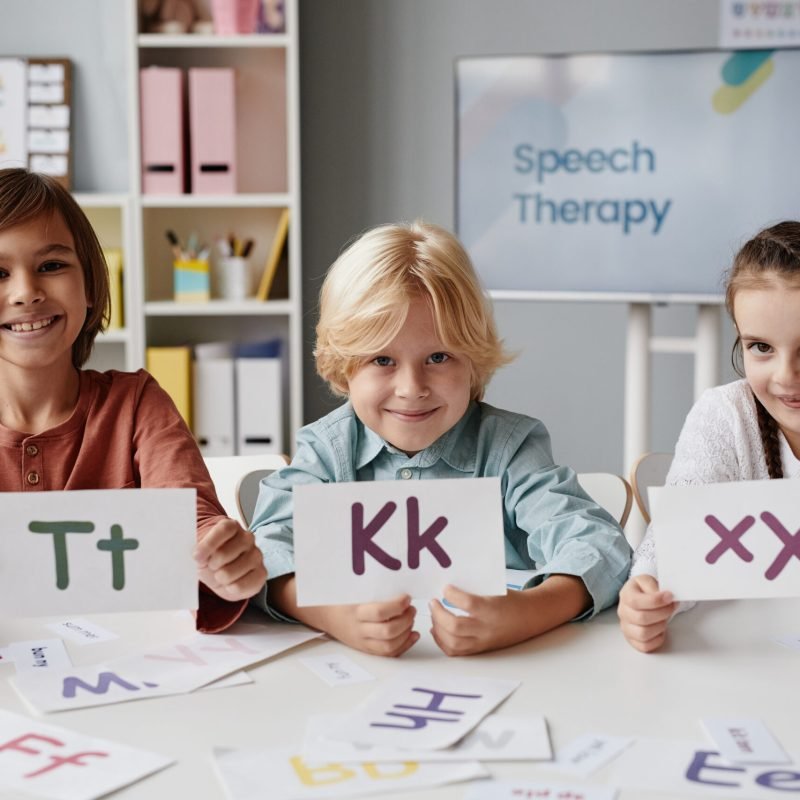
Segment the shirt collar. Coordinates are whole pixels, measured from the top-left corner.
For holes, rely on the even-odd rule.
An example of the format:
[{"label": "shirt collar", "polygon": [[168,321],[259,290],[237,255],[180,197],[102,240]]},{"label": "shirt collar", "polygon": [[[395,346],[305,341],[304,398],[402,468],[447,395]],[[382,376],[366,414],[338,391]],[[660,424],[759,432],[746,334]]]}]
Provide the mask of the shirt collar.
[{"label": "shirt collar", "polygon": [[[409,458],[409,463],[423,468],[431,466],[441,459],[454,468],[466,472],[473,472],[475,468],[477,447],[477,436],[480,420],[479,404],[473,401],[457,424],[424,450]],[[356,452],[356,470],[360,469],[375,459],[384,449],[393,455],[402,453],[366,426],[356,417],[359,433],[358,445]]]},{"label": "shirt collar", "polygon": [[794,455],[786,438],[782,432],[779,432],[780,452],[781,462],[783,469],[784,477],[789,478],[800,477],[800,460]]}]

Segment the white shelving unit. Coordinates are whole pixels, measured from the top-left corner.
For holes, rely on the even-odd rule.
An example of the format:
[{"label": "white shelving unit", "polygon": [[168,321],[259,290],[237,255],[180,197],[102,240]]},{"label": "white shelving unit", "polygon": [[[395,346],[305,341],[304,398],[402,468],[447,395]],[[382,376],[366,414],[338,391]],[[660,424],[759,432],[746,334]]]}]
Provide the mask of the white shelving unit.
[{"label": "white shelving unit", "polygon": [[[103,244],[123,249],[125,326],[99,338],[90,366],[135,369],[144,366],[147,347],[231,340],[250,342],[278,338],[282,340],[283,370],[284,448],[290,448],[296,431],[302,424],[302,339],[299,135],[298,39],[297,0],[285,0],[286,33],[225,36],[191,34],[169,35],[141,33],[138,0],[124,0],[127,36],[125,41],[128,114],[128,192],[123,194],[82,193],[75,195],[94,223]],[[183,68],[233,66],[237,74],[237,133],[238,193],[233,195],[144,195],[141,190],[140,153],[139,69],[157,65]],[[209,243],[231,231],[255,242],[250,260],[256,287],[283,208],[290,209],[288,298],[260,301],[253,299],[237,302],[222,300],[191,304],[172,301],[172,257],[164,231],[173,229],[184,242],[192,231]],[[212,292],[214,258],[212,254]]]}]

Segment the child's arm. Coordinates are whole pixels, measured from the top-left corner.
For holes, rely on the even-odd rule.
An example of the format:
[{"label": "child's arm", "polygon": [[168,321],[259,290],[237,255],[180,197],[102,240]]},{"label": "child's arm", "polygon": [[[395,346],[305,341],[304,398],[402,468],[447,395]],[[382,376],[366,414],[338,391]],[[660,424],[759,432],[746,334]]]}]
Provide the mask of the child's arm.
[{"label": "child's arm", "polygon": [[350,605],[298,607],[296,601],[296,582],[293,574],[281,576],[269,583],[269,605],[282,613],[324,632],[353,648],[375,655],[398,657],[407,651],[419,639],[419,634],[412,630],[416,611],[408,595],[402,595],[386,602]]},{"label": "child's arm", "polygon": [[629,643],[636,649],[646,653],[659,649],[665,641],[668,623],[675,611],[677,606],[670,593],[660,591],[657,580],[652,576],[643,574],[633,577],[627,581],[620,593],[618,612],[622,632]]},{"label": "child's arm", "polygon": [[553,575],[535,588],[519,591],[510,591],[504,596],[481,596],[468,593],[451,586],[445,587],[444,596],[447,602],[468,613],[468,617],[451,614],[437,599],[430,603],[433,626],[431,632],[440,649],[449,656],[466,655],[489,651],[513,645],[546,632],[578,616],[592,606],[592,599],[581,579],[567,575]]}]

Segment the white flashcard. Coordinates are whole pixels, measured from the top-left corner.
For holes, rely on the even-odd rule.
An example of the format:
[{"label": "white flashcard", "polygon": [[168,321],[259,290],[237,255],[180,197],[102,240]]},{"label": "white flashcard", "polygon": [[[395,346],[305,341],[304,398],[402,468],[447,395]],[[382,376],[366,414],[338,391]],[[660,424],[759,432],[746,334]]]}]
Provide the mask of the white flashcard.
[{"label": "white flashcard", "polygon": [[72,667],[72,662],[61,639],[44,639],[9,643],[6,648],[7,657],[14,661],[16,668],[18,672],[31,670],[35,671],[44,670],[57,670]]},{"label": "white flashcard", "polygon": [[28,149],[32,152],[59,154],[63,154],[69,152],[69,130],[64,130],[36,129],[30,128],[28,132]]},{"label": "white flashcard", "polygon": [[28,119],[28,123],[30,127],[41,128],[68,128],[70,116],[70,108],[66,105],[31,105],[28,109],[29,114]]},{"label": "white flashcard", "polygon": [[800,596],[800,512],[791,481],[762,480],[687,486],[669,486],[650,489],[656,545],[660,587],[671,592],[676,600],[694,600]]},{"label": "white flashcard", "polygon": [[706,732],[723,757],[735,764],[753,765],[766,764],[786,764],[792,761],[761,720],[750,718],[701,718],[701,723]]},{"label": "white flashcard", "polygon": [[45,713],[190,692],[239,670],[322,635],[301,626],[285,626],[278,622],[262,625],[238,624],[228,633],[210,635],[196,634],[172,645],[162,645],[105,663],[39,674],[33,673],[19,674],[12,679],[12,685],[33,708]]},{"label": "white flashcard", "polygon": [[341,723],[342,715],[325,714],[309,716],[303,748],[303,757],[309,760],[348,763],[367,760],[384,762],[401,761],[438,762],[456,762],[472,759],[484,761],[529,761],[550,760],[552,753],[545,718],[536,716],[522,717],[496,714],[486,717],[467,735],[450,747],[438,750],[402,750],[386,747],[337,741],[328,738],[329,731]]},{"label": "white flashcard", "polygon": [[329,686],[340,686],[374,680],[374,676],[347,656],[335,653],[330,655],[303,657],[298,660],[309,669]]},{"label": "white flashcard", "polygon": [[65,74],[64,65],[59,63],[42,64],[40,63],[34,63],[29,65],[28,76],[29,83],[56,83],[65,81]]},{"label": "white flashcard", "polygon": [[577,775],[585,777],[602,767],[618,756],[633,743],[634,738],[592,734],[586,734],[579,737],[563,748],[557,750],[554,760],[541,766],[546,769],[550,769],[563,773]]},{"label": "white flashcard", "polygon": [[465,795],[463,800],[614,800],[617,796],[617,789],[613,788],[592,786],[588,787],[569,785],[552,784],[548,782],[534,781],[504,781],[490,780],[477,783],[470,787]]},{"label": "white flashcard", "polygon": [[800,635],[796,634],[790,634],[784,636],[774,637],[774,641],[791,650],[800,651]]},{"label": "white flashcard", "polygon": [[198,572],[192,553],[196,540],[196,491],[192,489],[129,489],[117,490],[41,491],[33,504],[29,493],[3,493],[3,535],[0,539],[0,607],[5,615],[36,616],[96,612],[109,612],[198,608]]},{"label": "white flashcard", "polygon": [[213,754],[216,767],[226,791],[229,800],[265,800],[311,800],[318,798],[359,797],[432,787],[487,777],[489,773],[476,761],[447,765],[410,762],[388,764],[372,762],[345,765],[338,763],[310,762],[290,749],[247,748],[243,749],[214,748]]},{"label": "white flashcard", "polygon": [[420,675],[405,675],[386,682],[353,711],[347,714],[338,726],[331,728],[328,735],[332,740],[409,749],[439,749],[451,746],[464,736],[520,685],[517,681],[449,675]]},{"label": "white flashcard", "polygon": [[64,83],[30,83],[28,87],[28,97],[30,103],[63,104],[65,99],[64,87]]},{"label": "white flashcard", "polygon": [[707,744],[678,740],[639,738],[634,745],[623,753],[614,763],[611,769],[610,782],[624,790],[638,790],[678,797],[686,796],[729,797],[735,800],[767,800],[796,794],[800,783],[800,764],[790,766],[782,765],[777,768],[733,765]]},{"label": "white flashcard", "polygon": [[27,717],[0,710],[0,788],[24,792],[26,796],[32,795],[60,800],[92,800],[135,782],[173,763],[173,759],[118,743],[88,736],[63,728],[45,724]]},{"label": "white flashcard", "polygon": [[430,480],[426,481],[369,481],[295,486],[294,494],[294,542],[298,605],[309,605],[372,602],[405,593],[425,597],[439,597],[444,584],[453,584],[466,591],[483,595],[505,595],[505,563],[500,479],[494,478]]},{"label": "white flashcard", "polygon": [[56,623],[49,623],[44,626],[61,637],[82,645],[113,640],[119,638],[117,634],[89,620],[75,618]]}]

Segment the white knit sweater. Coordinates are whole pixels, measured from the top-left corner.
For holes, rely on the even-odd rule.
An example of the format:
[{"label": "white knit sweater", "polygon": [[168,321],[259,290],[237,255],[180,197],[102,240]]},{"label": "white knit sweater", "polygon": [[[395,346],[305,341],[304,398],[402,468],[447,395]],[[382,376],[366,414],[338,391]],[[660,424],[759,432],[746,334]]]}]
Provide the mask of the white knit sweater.
[{"label": "white knit sweater", "polygon": [[[666,485],[696,485],[730,481],[767,479],[769,475],[758,426],[756,409],[752,392],[744,379],[705,391],[689,412],[675,448],[675,454],[666,481]],[[657,577],[657,565],[653,527],[651,523],[644,538],[634,554],[631,576],[647,574]],[[779,433],[782,465],[785,477],[800,477],[800,461],[794,456],[783,434]],[[679,610],[684,610],[694,604],[681,602]]]}]

